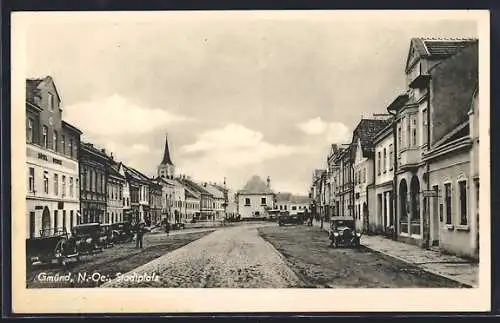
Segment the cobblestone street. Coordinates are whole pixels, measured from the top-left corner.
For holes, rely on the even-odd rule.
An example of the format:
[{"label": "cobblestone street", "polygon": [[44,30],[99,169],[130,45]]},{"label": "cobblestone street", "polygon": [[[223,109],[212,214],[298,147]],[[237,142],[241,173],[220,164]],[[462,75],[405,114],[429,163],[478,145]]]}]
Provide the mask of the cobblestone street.
[{"label": "cobblestone street", "polygon": [[135,269],[124,275],[157,275],[158,281],[120,281],[116,280],[106,283],[101,287],[177,287],[268,288],[305,287],[310,288],[397,287],[407,288],[412,287],[461,287],[458,283],[436,275],[431,274],[396,259],[374,252],[367,248],[353,249],[329,249],[326,233],[320,229],[303,226],[291,226],[279,227],[273,222],[263,224],[244,224],[237,227],[221,229]]}]

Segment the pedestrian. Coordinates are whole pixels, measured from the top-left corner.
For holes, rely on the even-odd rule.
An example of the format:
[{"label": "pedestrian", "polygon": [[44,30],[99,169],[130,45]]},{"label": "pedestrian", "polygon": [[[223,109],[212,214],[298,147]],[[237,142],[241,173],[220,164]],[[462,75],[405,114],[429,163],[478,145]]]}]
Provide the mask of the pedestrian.
[{"label": "pedestrian", "polygon": [[136,243],[136,248],[143,248],[143,236],[145,232],[144,223],[142,222],[137,224],[137,230],[136,234],[137,238]]},{"label": "pedestrian", "polygon": [[170,229],[170,225],[169,221],[166,221],[165,226],[165,231],[168,237]]}]

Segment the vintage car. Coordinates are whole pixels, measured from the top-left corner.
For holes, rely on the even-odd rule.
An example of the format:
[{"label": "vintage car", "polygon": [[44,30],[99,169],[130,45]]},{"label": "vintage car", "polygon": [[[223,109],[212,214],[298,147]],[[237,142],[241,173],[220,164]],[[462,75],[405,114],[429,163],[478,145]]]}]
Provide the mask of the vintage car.
[{"label": "vintage car", "polygon": [[[39,264],[56,264],[66,266],[68,262],[73,260],[80,261],[79,253],[74,242],[70,239],[68,234],[65,229],[57,229],[55,230],[45,230],[40,232],[40,237],[26,239],[26,258],[28,267]],[[48,232],[50,231],[56,231],[54,232]]]},{"label": "vintage car", "polygon": [[101,224],[100,227],[100,244],[105,248],[113,247],[114,243],[114,241],[113,232],[111,224]]},{"label": "vintage car", "polygon": [[174,230],[180,230],[185,228],[185,224],[181,222],[178,222],[171,224],[171,229]]},{"label": "vintage car", "polygon": [[278,226],[282,226],[286,224],[303,224],[303,216],[299,214],[295,214],[291,215],[288,211],[281,211],[278,217]]},{"label": "vintage car", "polygon": [[117,222],[119,223],[115,223],[111,224],[111,227],[113,235],[113,243],[118,243],[131,242],[133,239],[134,233],[132,229],[132,226],[130,222]]},{"label": "vintage car", "polygon": [[360,243],[361,233],[356,231],[355,223],[355,219],[351,218],[336,217],[336,218],[331,219],[331,223],[329,231],[330,246],[334,248],[342,246],[347,247],[359,247]]},{"label": "vintage car", "polygon": [[100,223],[89,223],[87,224],[82,224],[74,226],[71,230],[72,235],[71,239],[74,240],[78,251],[80,255],[88,254],[92,254],[98,252],[102,252],[103,248],[101,237],[101,227]]}]

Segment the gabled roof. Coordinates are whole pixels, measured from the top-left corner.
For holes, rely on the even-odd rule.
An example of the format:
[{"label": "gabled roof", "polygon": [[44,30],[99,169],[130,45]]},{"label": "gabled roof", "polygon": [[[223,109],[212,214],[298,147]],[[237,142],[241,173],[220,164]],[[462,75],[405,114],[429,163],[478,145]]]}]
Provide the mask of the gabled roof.
[{"label": "gabled roof", "polygon": [[150,180],[147,176],[135,169],[131,167],[123,165],[124,168],[126,173],[134,179],[141,182],[150,182]]},{"label": "gabled roof", "polygon": [[418,38],[412,38],[410,41],[410,47],[407,59],[405,71],[409,71],[408,70],[418,58],[442,58],[451,56],[456,54],[457,52],[473,43],[477,43],[479,39],[471,38],[429,38],[422,37]]},{"label": "gabled roof", "polygon": [[[357,146],[358,140],[360,141],[362,150],[365,157],[369,155],[373,150],[374,146],[373,142],[375,135],[388,125],[390,124],[390,119],[361,119],[357,126],[353,132],[353,139],[352,144]],[[356,149],[352,149],[353,153],[355,153]]]},{"label": "gabled roof", "polygon": [[43,78],[30,78],[26,79],[26,99],[32,103],[34,103],[33,101],[33,97],[37,94],[38,94],[39,89],[38,88],[40,84],[44,82],[48,82],[52,83],[56,92],[56,96],[58,97],[59,101],[61,101],[61,98],[56,87],[52,77],[51,76],[47,76]]},{"label": "gabled roof", "polygon": [[293,204],[301,204],[310,203],[311,201],[311,200],[308,196],[298,195],[292,195],[290,201]]},{"label": "gabled roof", "polygon": [[181,183],[186,186],[193,191],[197,192],[200,194],[209,195],[213,195],[202,187],[202,186],[191,180],[186,178],[178,178],[177,180]]},{"label": "gabled roof", "polygon": [[291,200],[292,193],[281,193],[281,192],[276,194],[276,201],[279,202],[287,202]]},{"label": "gabled roof", "polygon": [[203,186],[203,188],[213,195],[216,198],[224,198],[225,193],[224,190],[220,190],[219,188],[212,184],[208,184],[205,186]]},{"label": "gabled roof", "polygon": [[115,177],[122,179],[125,179],[125,177],[120,174],[120,173],[117,167],[116,167],[117,165],[108,164],[107,167],[108,174]]},{"label": "gabled roof", "polygon": [[242,189],[237,192],[240,194],[273,194],[273,192],[267,185],[258,175],[253,175],[249,180]]}]

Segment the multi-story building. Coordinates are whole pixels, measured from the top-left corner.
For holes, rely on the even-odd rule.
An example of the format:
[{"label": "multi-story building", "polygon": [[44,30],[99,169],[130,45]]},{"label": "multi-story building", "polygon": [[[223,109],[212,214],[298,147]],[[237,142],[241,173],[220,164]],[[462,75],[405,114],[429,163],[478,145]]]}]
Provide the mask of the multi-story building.
[{"label": "multi-story building", "polygon": [[185,221],[189,221],[195,218],[199,217],[201,198],[201,193],[187,187],[183,189],[184,194],[183,201],[183,209],[182,213],[184,216]]},{"label": "multi-story building", "polygon": [[159,224],[162,219],[162,199],[163,195],[162,194],[163,188],[162,184],[155,179],[151,179],[149,186],[149,200],[150,212],[149,211],[150,218],[150,224],[154,225],[155,224]]},{"label": "multi-story building", "polygon": [[26,79],[26,134],[27,174],[27,195],[26,195],[28,226],[26,233],[26,238],[32,238],[44,235],[51,235],[61,230],[69,231],[72,226],[76,224],[80,208],[79,197],[79,177],[78,148],[82,132],[62,119],[62,112],[61,101],[56,87],[52,78],[48,76],[42,79]]},{"label": "multi-story building", "polygon": [[355,215],[354,210],[354,179],[353,156],[353,152],[354,148],[352,144],[343,149],[339,156],[340,163],[341,179],[340,187],[339,196],[341,215],[342,216],[354,218]]},{"label": "multi-story building", "polygon": [[253,175],[242,189],[237,192],[237,203],[238,213],[242,219],[259,218],[267,217],[269,210],[273,209],[275,195],[270,186],[270,177],[267,178],[267,183],[262,180],[258,175]]},{"label": "multi-story building", "polygon": [[226,202],[225,193],[224,189],[214,183],[204,183],[203,188],[209,192],[213,196],[212,205],[212,210],[215,220],[219,220],[224,218],[225,212],[225,206]]},{"label": "multi-story building", "polygon": [[117,171],[121,176],[124,179],[122,189],[122,216],[120,221],[128,222],[132,221],[133,216],[132,211],[131,201],[130,186],[129,178],[127,177],[124,165],[120,162],[114,166]]},{"label": "multi-story building", "polygon": [[470,140],[467,114],[470,109],[470,103],[477,82],[478,66],[477,40],[443,40],[415,38],[411,41],[405,70],[407,79],[408,91],[394,100],[388,108],[389,112],[395,114],[395,150],[397,157],[395,180],[397,184],[396,195],[397,220],[396,230],[401,240],[424,246],[433,245],[456,253],[473,254],[473,243],[476,239],[475,232],[471,234],[467,209],[469,183],[469,153],[459,153],[470,148]]},{"label": "multi-story building", "polygon": [[327,159],[328,171],[328,180],[330,183],[330,203],[332,210],[332,216],[336,216],[336,217],[344,215],[343,206],[341,203],[341,195],[340,193],[343,188],[343,176],[341,158],[345,147],[336,145],[332,145],[332,148],[329,155]]},{"label": "multi-story building", "polygon": [[[375,214],[374,210],[370,210],[369,206],[374,206],[375,195],[374,184],[374,170],[375,166],[374,159],[374,151],[373,138],[379,131],[389,124],[386,118],[384,119],[361,119],[357,126],[353,132],[352,145],[354,154],[353,159],[354,183],[354,212],[356,223],[358,229],[365,232],[374,230],[373,223],[370,223],[370,214]],[[387,159],[387,150],[385,153],[383,162],[386,163]]]},{"label": "multi-story building", "polygon": [[150,223],[149,202],[149,187],[150,181],[148,177],[137,170],[133,168],[128,166],[124,166],[127,180],[129,185],[130,192],[131,206],[133,218],[132,222],[133,221],[145,222],[148,224]]},{"label": "multi-story building", "polygon": [[289,201],[290,214],[293,215],[309,212],[309,208],[310,206],[311,200],[308,196],[298,195],[291,195]]},{"label": "multi-story building", "polygon": [[312,185],[310,190],[311,202],[311,209],[312,215],[315,221],[322,221],[322,207],[323,207],[322,203],[324,199],[323,196],[323,181],[327,182],[325,175],[326,170],[321,169],[317,169],[313,172],[312,179]]},{"label": "multi-story building", "polygon": [[175,190],[174,191],[175,184],[175,180],[165,178],[157,177],[152,180],[161,186],[161,215],[160,220],[167,219],[168,221],[172,221],[173,215],[173,206]]},{"label": "multi-story building", "polygon": [[123,221],[123,210],[124,206],[123,195],[123,188],[126,182],[124,175],[120,174],[118,166],[114,161],[112,156],[108,159],[107,172],[107,203],[106,218],[104,223],[114,223]]},{"label": "multi-story building", "polygon": [[375,213],[372,219],[373,226],[372,230],[377,233],[383,233],[392,236],[394,224],[394,211],[393,207],[394,169],[395,161],[393,128],[392,124],[390,124],[376,134],[373,141],[375,146],[375,193],[376,197],[375,201]]},{"label": "multi-story building", "polygon": [[97,149],[93,144],[81,142],[79,152],[80,182],[80,199],[81,219],[80,223],[96,223],[94,222],[104,223],[106,214],[107,202],[107,173],[108,157],[104,149]]},{"label": "multi-story building", "polygon": [[292,194],[290,193],[285,193],[279,192],[275,194],[275,201],[274,208],[275,210],[286,211],[290,211],[290,202]]}]

